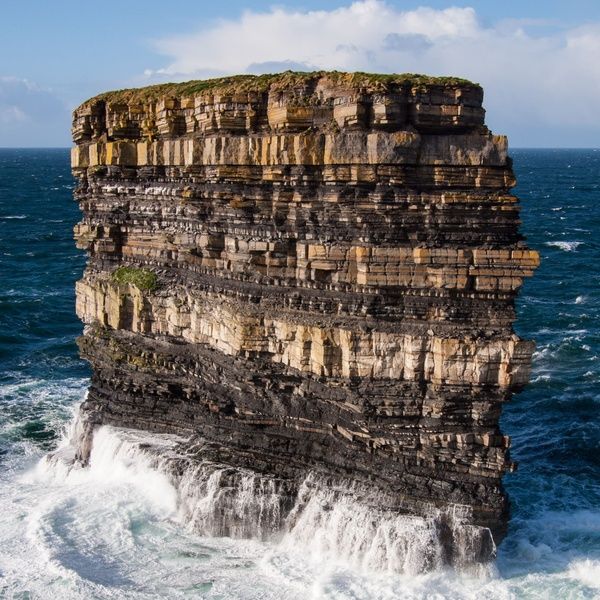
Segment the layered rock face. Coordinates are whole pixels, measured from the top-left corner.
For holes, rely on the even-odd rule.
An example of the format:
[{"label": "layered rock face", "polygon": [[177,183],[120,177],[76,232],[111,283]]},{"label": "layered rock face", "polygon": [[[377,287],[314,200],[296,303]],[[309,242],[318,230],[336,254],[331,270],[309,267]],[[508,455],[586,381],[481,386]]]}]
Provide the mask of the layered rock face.
[{"label": "layered rock face", "polygon": [[[206,461],[266,477],[284,489],[278,519],[290,512],[306,479],[356,497],[361,503],[394,513],[425,516],[460,510],[468,526],[501,539],[507,517],[507,501],[500,478],[515,467],[508,456],[509,440],[497,427],[503,402],[527,382],[533,343],[519,339],[512,330],[515,295],[539,262],[536,252],[528,250],[519,231],[519,211],[506,139],[485,128],[481,87],[462,80],[332,73],[289,74],[242,77],[108,93],[86,102],[74,112],[72,162],[83,219],[76,229],[77,244],[89,253],[88,267],[77,287],[77,312],[86,325],[80,348],[93,367],[92,385],[82,411],[85,428],[79,455],[85,462],[97,425],[110,425],[184,436],[181,450],[188,461]],[[492,546],[483,544],[475,558],[489,557]],[[441,524],[440,535],[457,536]]]}]

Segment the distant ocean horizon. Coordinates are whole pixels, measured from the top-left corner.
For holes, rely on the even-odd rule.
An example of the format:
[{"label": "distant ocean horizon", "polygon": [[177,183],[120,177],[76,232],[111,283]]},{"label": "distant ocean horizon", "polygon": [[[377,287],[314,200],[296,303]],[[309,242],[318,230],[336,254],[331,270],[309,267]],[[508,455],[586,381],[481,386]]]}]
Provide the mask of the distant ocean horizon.
[{"label": "distant ocean horizon", "polygon": [[522,233],[541,255],[541,266],[525,284],[518,301],[515,329],[521,337],[537,340],[531,384],[503,408],[502,430],[512,438],[512,457],[520,468],[504,480],[513,505],[510,527],[495,564],[481,573],[435,572],[423,575],[371,572],[335,559],[316,561],[298,549],[275,543],[198,536],[178,520],[168,482],[158,479],[146,465],[123,461],[108,451],[100,468],[74,478],[41,462],[42,457],[59,445],[87,388],[91,369],[79,358],[75,341],[83,328],[75,314],[74,286],[85,265],[85,255],[75,248],[71,229],[81,216],[72,195],[75,184],[70,172],[68,147],[0,149],[0,507],[0,598],[119,598],[336,599],[449,598],[600,598],[600,269],[600,148],[510,148],[518,183],[514,192],[521,200]]},{"label": "distant ocean horizon", "polygon": [[[600,146],[563,147],[559,146],[509,146],[509,155],[512,150],[569,150],[600,150]],[[0,150],[69,150],[73,146],[26,146],[22,147],[4,146],[0,146]]]}]

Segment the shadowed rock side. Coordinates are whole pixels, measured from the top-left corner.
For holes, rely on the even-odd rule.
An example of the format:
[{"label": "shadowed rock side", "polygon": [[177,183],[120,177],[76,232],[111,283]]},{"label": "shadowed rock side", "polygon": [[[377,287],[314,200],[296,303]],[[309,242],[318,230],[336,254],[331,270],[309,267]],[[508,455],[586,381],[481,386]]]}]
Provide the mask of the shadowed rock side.
[{"label": "shadowed rock side", "polygon": [[[107,93],[87,102],[74,112],[72,162],[83,219],[75,228],[77,243],[89,253],[88,267],[77,287],[77,312],[87,326],[79,346],[93,368],[92,384],[82,411],[81,461],[87,461],[97,426],[108,425],[184,436],[180,450],[189,462],[229,468],[222,486],[233,491],[248,471],[284,490],[273,528],[311,502],[307,490],[318,487],[321,496],[341,495],[386,514],[435,517],[446,563],[486,560],[494,553],[487,527],[501,540],[509,509],[500,478],[515,467],[508,457],[509,439],[497,428],[502,405],[528,378],[533,344],[513,334],[514,299],[524,277],[531,275],[539,260],[519,236],[519,212],[505,136],[492,135],[484,124],[481,87],[462,80],[332,73],[288,74],[234,78]],[[450,522],[458,509],[469,533],[470,555],[456,549],[461,533]],[[253,527],[204,522],[203,530],[247,534]]]}]

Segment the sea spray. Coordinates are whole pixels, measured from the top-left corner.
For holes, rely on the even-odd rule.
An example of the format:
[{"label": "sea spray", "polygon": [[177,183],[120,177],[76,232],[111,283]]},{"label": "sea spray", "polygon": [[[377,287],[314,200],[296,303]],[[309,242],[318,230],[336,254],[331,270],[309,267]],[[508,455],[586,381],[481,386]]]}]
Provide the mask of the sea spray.
[{"label": "sea spray", "polygon": [[128,485],[138,489],[150,503],[157,507],[167,517],[176,513],[177,505],[177,493],[166,470],[168,456],[161,457],[157,452],[151,453],[145,451],[144,447],[152,440],[152,447],[157,451],[167,451],[182,439],[172,435],[152,436],[131,430],[102,427],[95,432],[93,439],[93,447],[88,463],[85,467],[77,460],[78,450],[72,443],[77,440],[82,427],[77,415],[57,450],[43,457],[29,477],[74,485],[87,484],[102,486]]},{"label": "sea spray", "polygon": [[469,513],[466,507],[457,507],[450,512],[431,508],[428,515],[420,516],[403,514],[378,507],[375,495],[365,497],[365,491],[355,484],[339,489],[332,489],[317,476],[310,475],[301,485],[295,506],[287,520],[287,532],[282,544],[290,550],[299,544],[309,550],[311,555],[324,558],[339,557],[355,567],[366,571],[395,572],[415,574],[443,568],[450,565],[463,569],[472,568],[485,562],[483,557],[495,556],[495,547],[489,530],[468,525]]},{"label": "sea spray", "polygon": [[184,470],[183,474],[179,479],[177,488],[179,493],[180,513],[183,521],[188,523],[197,531],[208,535],[244,538],[271,539],[285,527],[285,519],[293,504],[294,498],[290,483],[284,480],[260,475],[254,472],[216,465],[209,462],[201,462]]},{"label": "sea spray", "polygon": [[282,550],[304,549],[316,560],[342,560],[358,569],[416,574],[452,566],[464,569],[483,562],[485,557],[495,554],[489,530],[468,525],[469,515],[464,506],[448,511],[439,511],[432,507],[430,514],[423,516],[406,515],[379,507],[374,496],[357,484],[332,487],[331,482],[312,473],[300,483],[227,466],[186,456],[184,439],[175,435],[155,434],[104,425],[95,431],[87,468],[74,459],[79,453],[72,443],[81,442],[81,424],[75,419],[70,435],[57,451],[42,460],[38,469],[38,476],[52,476],[76,483],[88,480],[100,483],[127,484],[136,487],[155,506],[163,510],[166,518],[177,516],[182,523],[202,535],[278,541]]}]

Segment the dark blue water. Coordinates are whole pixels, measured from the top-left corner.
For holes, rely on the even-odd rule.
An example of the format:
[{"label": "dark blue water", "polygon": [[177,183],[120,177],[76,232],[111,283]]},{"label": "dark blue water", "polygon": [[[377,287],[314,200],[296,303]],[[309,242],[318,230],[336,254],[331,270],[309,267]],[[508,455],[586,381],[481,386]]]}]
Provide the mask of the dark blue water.
[{"label": "dark blue water", "polygon": [[[500,548],[497,574],[490,579],[473,581],[432,575],[420,578],[357,580],[337,579],[323,592],[324,597],[469,597],[473,592],[487,598],[591,598],[600,596],[600,320],[600,150],[516,150],[512,152],[522,206],[522,229],[530,245],[541,253],[542,262],[534,278],[526,282],[518,303],[517,333],[537,341],[531,385],[504,408],[503,429],[513,437],[513,456],[520,464],[519,470],[505,479],[514,507],[509,536]],[[68,150],[0,150],[0,464],[2,475],[4,514],[0,516],[0,551],[0,592],[40,589],[65,577],[59,567],[40,566],[33,584],[23,561],[11,558],[14,544],[40,546],[32,518],[33,506],[44,502],[44,489],[28,488],[28,509],[19,509],[20,474],[47,450],[55,445],[76,404],[81,400],[90,372],[78,357],[74,339],[82,330],[74,310],[74,282],[81,274],[86,258],[73,247],[72,228],[80,216],[71,195],[74,184],[70,174]],[[65,582],[64,597],[79,597]],[[104,590],[89,596],[106,597]]]},{"label": "dark blue water", "polygon": [[0,451],[4,454],[15,451],[20,452],[37,447],[44,449],[54,442],[64,419],[69,414],[73,399],[80,396],[82,382],[89,375],[86,366],[78,357],[74,339],[82,330],[74,314],[74,282],[81,274],[86,257],[73,247],[72,228],[79,218],[79,210],[72,196],[74,181],[70,175],[68,150],[0,150]]},{"label": "dark blue water", "polygon": [[[531,385],[505,408],[502,427],[512,436],[512,455],[520,464],[519,471],[505,480],[512,500],[513,518],[510,535],[503,546],[500,558],[500,568],[510,573],[540,571],[560,572],[571,565],[576,570],[581,561],[600,561],[600,360],[600,150],[525,150],[512,151],[518,183],[516,191],[522,202],[522,230],[531,246],[540,252],[542,263],[534,277],[526,282],[518,303],[518,320],[515,327],[518,334],[537,341]],[[600,562],[585,562],[583,570],[589,583],[600,586]]]}]

